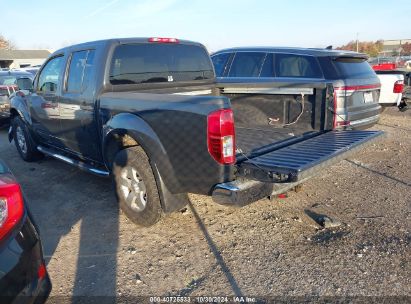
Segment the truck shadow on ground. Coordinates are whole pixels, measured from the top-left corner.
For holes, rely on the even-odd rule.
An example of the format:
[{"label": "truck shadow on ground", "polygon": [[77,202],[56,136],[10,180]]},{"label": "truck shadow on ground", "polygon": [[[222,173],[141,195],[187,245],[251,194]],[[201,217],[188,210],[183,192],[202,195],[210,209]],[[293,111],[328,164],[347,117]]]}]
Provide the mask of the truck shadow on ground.
[{"label": "truck shadow on ground", "polygon": [[401,130],[409,132],[410,130],[411,132],[411,129],[397,126],[393,125],[385,124],[380,122],[376,124],[379,125],[388,127]]},{"label": "truck shadow on ground", "polygon": [[403,185],[409,187],[411,187],[411,184],[391,176],[385,173],[382,173],[378,171],[367,167],[354,161],[347,159],[346,160],[346,161],[353,165],[373,173],[391,180],[395,182]]},{"label": "truck shadow on ground", "polygon": [[[233,291],[235,296],[244,297],[244,296],[236,280],[232,274],[229,268],[225,262],[217,246],[208,232],[207,228],[202,220],[199,215],[192,203],[190,202],[188,206],[192,213],[200,229],[203,234],[206,241],[216,260],[218,265],[221,269],[230,285]],[[204,277],[198,281],[203,281],[207,278]]]}]

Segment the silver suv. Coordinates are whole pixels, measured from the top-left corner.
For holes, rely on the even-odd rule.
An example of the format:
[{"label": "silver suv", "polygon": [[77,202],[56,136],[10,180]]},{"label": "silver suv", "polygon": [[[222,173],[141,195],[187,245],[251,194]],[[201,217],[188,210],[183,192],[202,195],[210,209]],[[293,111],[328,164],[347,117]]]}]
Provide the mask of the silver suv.
[{"label": "silver suv", "polygon": [[[280,82],[295,83],[295,87],[304,87],[304,83],[312,83],[318,81],[330,83],[333,101],[329,106],[330,110],[334,115],[333,119],[334,129],[363,129],[372,126],[379,120],[380,108],[378,103],[380,91],[380,80],[367,62],[367,55],[348,51],[321,49],[266,47],[246,47],[244,48],[232,48],[219,51],[211,55],[218,81],[225,83],[240,83],[254,82],[259,79],[263,82]],[[281,89],[276,92],[270,90],[270,94],[282,94]],[[254,89],[250,88],[249,93],[253,93]]]}]

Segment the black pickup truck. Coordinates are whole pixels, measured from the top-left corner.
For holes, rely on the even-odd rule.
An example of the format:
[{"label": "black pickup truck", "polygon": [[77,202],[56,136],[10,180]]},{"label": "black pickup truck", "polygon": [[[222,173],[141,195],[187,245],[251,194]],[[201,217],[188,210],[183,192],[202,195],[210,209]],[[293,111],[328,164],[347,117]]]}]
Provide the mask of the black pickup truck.
[{"label": "black pickup truck", "polygon": [[14,140],[18,151],[24,160],[33,161],[46,154],[98,175],[112,176],[120,206],[127,216],[140,226],[148,226],[157,222],[162,215],[183,208],[188,202],[188,193],[211,195],[214,201],[221,204],[242,206],[262,198],[291,189],[327,166],[381,135],[378,131],[332,130],[334,118],[334,86],[319,79],[305,80],[300,83],[274,82],[239,83],[226,85],[216,83],[214,69],[208,53],[202,44],[171,38],[128,38],[92,42],[71,46],[57,51],[45,62],[29,88],[24,81],[18,85],[21,89],[11,101],[12,125],[9,132],[9,141]]}]

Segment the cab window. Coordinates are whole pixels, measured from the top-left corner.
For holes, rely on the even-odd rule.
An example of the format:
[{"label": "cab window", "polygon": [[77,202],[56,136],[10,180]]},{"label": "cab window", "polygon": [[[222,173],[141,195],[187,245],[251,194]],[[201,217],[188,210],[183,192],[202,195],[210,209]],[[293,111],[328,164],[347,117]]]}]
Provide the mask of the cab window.
[{"label": "cab window", "polygon": [[89,84],[91,77],[91,69],[93,64],[94,58],[94,50],[85,50],[83,51],[73,52],[70,63],[67,80],[66,91],[69,92],[82,92]]},{"label": "cab window", "polygon": [[62,56],[51,58],[45,66],[40,73],[38,82],[37,91],[45,93],[45,92],[50,93],[55,93],[58,89],[61,72],[64,62],[64,57]]}]

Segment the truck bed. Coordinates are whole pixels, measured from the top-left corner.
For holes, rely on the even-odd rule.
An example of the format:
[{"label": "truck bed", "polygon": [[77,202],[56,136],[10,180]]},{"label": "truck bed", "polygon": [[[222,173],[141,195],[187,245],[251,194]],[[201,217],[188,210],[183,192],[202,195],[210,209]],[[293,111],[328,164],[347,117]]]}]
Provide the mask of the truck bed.
[{"label": "truck bed", "polygon": [[243,126],[236,126],[236,135],[237,159],[241,161],[245,156],[249,157],[266,149],[275,145],[280,145],[294,140],[303,136],[310,136],[318,132],[310,131],[300,128],[275,128],[270,126],[266,127],[260,126],[251,126],[247,127]]}]

